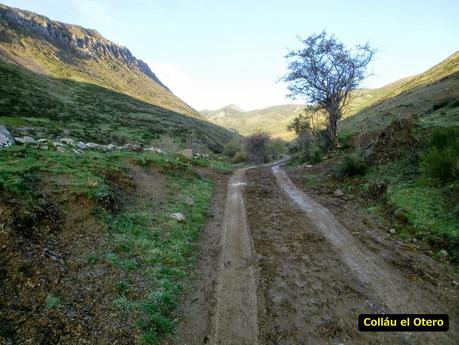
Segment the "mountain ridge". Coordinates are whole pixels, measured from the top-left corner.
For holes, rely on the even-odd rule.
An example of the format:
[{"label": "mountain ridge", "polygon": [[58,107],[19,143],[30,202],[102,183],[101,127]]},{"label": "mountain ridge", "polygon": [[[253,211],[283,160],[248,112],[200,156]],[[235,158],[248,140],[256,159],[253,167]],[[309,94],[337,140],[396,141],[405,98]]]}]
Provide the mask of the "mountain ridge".
[{"label": "mountain ridge", "polygon": [[[362,88],[355,91],[351,102],[345,110],[340,126],[349,133],[355,124],[359,123],[359,127],[363,125],[359,118],[371,118],[370,113],[376,110],[380,112],[384,111],[380,105],[395,102],[399,99],[407,97],[406,93],[413,92],[420,88],[430,88],[424,90],[428,93],[436,83],[435,99],[440,100],[442,91],[445,97],[458,97],[454,92],[454,81],[448,81],[447,78],[453,78],[455,74],[459,73],[459,52],[455,52],[434,66],[417,75],[405,77],[378,88]],[[288,132],[286,128],[289,122],[300,113],[305,105],[284,104],[246,111],[235,111],[232,104],[215,110],[205,110],[200,113],[210,121],[224,127],[233,129],[245,135],[258,128],[268,130],[273,136],[289,140],[295,137],[294,132]],[[405,105],[405,109],[397,109],[396,111],[408,116],[405,112],[410,110]],[[379,121],[387,125],[386,121]],[[417,103],[413,101],[407,103]],[[426,100],[426,105],[430,104]]]},{"label": "mountain ridge", "polygon": [[65,24],[31,12],[13,8],[0,4],[0,124],[6,127],[16,136],[30,136],[36,138],[56,138],[69,136],[84,142],[88,140],[101,144],[119,144],[134,143],[149,145],[164,139],[166,144],[172,141],[182,147],[190,147],[199,151],[221,151],[224,143],[231,139],[234,133],[207,121],[195,110],[172,93],[156,76],[146,63],[132,55],[128,48],[118,45],[103,37],[98,31],[71,24]]},{"label": "mountain ridge", "polygon": [[145,62],[135,57],[128,48],[117,44],[107,39],[94,29],[87,29],[78,25],[63,23],[29,11],[10,7],[0,4],[0,58],[7,62],[18,64],[34,71],[47,74],[54,77],[68,77],[90,82],[125,93],[152,104],[157,105],[195,117],[201,118],[199,113],[172,93],[170,89],[160,80]]}]

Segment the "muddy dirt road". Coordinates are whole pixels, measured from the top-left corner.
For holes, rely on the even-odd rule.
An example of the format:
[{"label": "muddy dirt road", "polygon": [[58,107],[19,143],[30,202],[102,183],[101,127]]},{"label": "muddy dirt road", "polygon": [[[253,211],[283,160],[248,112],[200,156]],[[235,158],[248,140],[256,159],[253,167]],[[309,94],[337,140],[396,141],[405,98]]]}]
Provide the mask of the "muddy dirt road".
[{"label": "muddy dirt road", "polygon": [[[390,247],[380,251],[367,248],[364,242],[353,236],[353,232],[342,225],[333,214],[294,185],[281,167],[275,166],[237,170],[227,183],[226,200],[221,197],[214,206],[219,204],[220,210],[207,226],[202,239],[201,258],[191,293],[184,305],[185,320],[180,326],[176,344],[223,344],[228,345],[263,344],[337,344],[456,344],[458,337],[457,329],[458,293],[457,286],[449,287],[446,281],[451,278],[438,274],[436,278],[446,284],[441,284],[423,277],[430,277],[432,273],[423,275],[418,269],[400,268],[396,261],[400,253]],[[448,313],[450,317],[450,331],[446,333],[362,333],[357,331],[357,318],[360,313]],[[432,268],[439,264],[419,252]]]}]

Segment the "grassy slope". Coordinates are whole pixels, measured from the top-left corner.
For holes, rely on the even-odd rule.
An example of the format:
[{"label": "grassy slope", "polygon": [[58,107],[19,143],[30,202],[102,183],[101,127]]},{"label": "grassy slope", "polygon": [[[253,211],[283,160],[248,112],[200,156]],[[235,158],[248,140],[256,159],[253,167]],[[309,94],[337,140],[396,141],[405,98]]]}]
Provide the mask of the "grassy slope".
[{"label": "grassy slope", "polygon": [[[433,105],[441,103],[459,97],[459,53],[455,53],[436,66],[419,75],[402,79],[377,89],[360,89],[355,92],[350,103],[345,111],[341,125],[341,135],[346,136],[364,132],[381,130],[396,118],[402,118],[417,114],[430,113],[422,119],[427,122],[450,123],[459,114],[453,109],[443,109],[437,112],[431,112]],[[245,135],[258,128],[262,128],[271,132],[274,136],[289,140],[294,139],[294,134],[285,130],[288,124],[302,109],[302,105],[280,105],[272,107],[245,112],[236,110],[232,107],[227,107],[213,111],[204,111],[200,112],[211,121],[226,128],[232,128]]]},{"label": "grassy slope", "polygon": [[200,112],[211,121],[226,128],[231,128],[236,130],[243,135],[247,135],[260,128],[264,129],[270,132],[274,137],[278,137],[287,140],[293,139],[294,135],[292,132],[287,131],[287,126],[291,120],[301,112],[304,107],[301,105],[281,105],[249,111],[245,112],[232,109],[223,108],[215,111],[206,111]]},{"label": "grassy slope", "polygon": [[[24,28],[15,26],[0,18],[0,124],[5,125],[17,135],[23,134],[41,137],[46,136],[71,136],[81,140],[105,143],[112,142],[121,143],[131,141],[147,144],[166,133],[186,146],[204,150],[209,147],[213,150],[220,150],[223,144],[232,136],[231,132],[210,123],[194,110],[157,82],[151,79],[137,68],[128,65],[116,58],[103,54],[96,58],[84,58],[69,49],[65,49]],[[109,42],[96,32],[76,26],[58,23],[61,30],[74,34],[78,37],[84,34],[102,42]],[[39,21],[45,23],[55,23],[44,17],[28,12],[24,12],[28,20]],[[9,8],[0,6],[0,10],[8,12]],[[27,128],[22,132],[17,128]]]},{"label": "grassy slope", "polygon": [[39,74],[15,65],[0,62],[0,122],[17,134],[21,133],[20,128],[26,128],[25,132],[37,137],[45,137],[68,136],[83,140],[103,143],[132,141],[147,144],[156,139],[162,134],[167,133],[188,145],[195,145],[202,143],[215,150],[219,150],[224,142],[230,139],[232,135],[229,131],[205,121],[186,116],[139,100],[124,94],[92,84],[66,79],[58,79]]},{"label": "grassy slope", "polygon": [[[5,60],[48,75],[52,77],[68,79],[95,84],[133,97],[151,104],[194,117],[201,118],[198,112],[193,109],[169,91],[137,69],[129,66],[119,60],[110,57],[88,58],[83,58],[70,51],[51,43],[40,36],[25,30],[21,27],[13,26],[0,19],[0,56]],[[109,42],[95,31],[91,31],[75,25],[61,24],[61,29],[80,37],[85,32],[93,38],[105,42]],[[22,12],[28,20],[33,21],[51,22],[48,18],[28,12]],[[7,13],[11,10],[6,7],[2,9]]]},{"label": "grassy slope", "polygon": [[[458,179],[445,183],[440,183],[423,175],[421,167],[422,156],[430,147],[429,139],[434,129],[459,126],[459,53],[455,53],[436,66],[417,76],[395,84],[376,96],[380,101],[367,103],[367,107],[353,115],[346,118],[341,122],[339,135],[342,139],[353,137],[352,143],[370,148],[380,133],[385,135],[379,136],[380,144],[375,146],[377,156],[386,157],[381,160],[367,159],[368,169],[362,176],[348,177],[341,181],[334,178],[334,166],[318,170],[318,174],[308,173],[305,178],[313,185],[331,184],[346,191],[346,195],[351,195],[356,191],[361,198],[365,199],[370,211],[382,217],[393,220],[398,234],[409,239],[425,240],[433,246],[434,250],[447,249],[454,261],[459,261],[459,220],[456,215],[459,204],[459,183]],[[368,197],[370,188],[376,185],[386,185],[387,189],[382,199],[374,200]],[[351,147],[337,154],[343,156],[355,149]],[[397,123],[403,124],[401,129],[392,131],[387,128],[397,128]],[[402,119],[411,120],[398,122]]]},{"label": "grassy slope", "polygon": [[[17,243],[18,248],[11,246],[7,254],[20,262],[24,259],[19,248],[25,235],[18,224],[27,223],[37,234],[39,218],[46,219],[46,212],[58,208],[64,211],[71,200],[78,200],[79,207],[87,207],[82,198],[92,199],[91,213],[102,225],[102,230],[96,228],[89,231],[99,231],[93,252],[86,255],[87,264],[78,269],[99,272],[108,270],[112,281],[118,279],[115,286],[103,286],[99,292],[100,304],[109,295],[115,310],[110,318],[114,320],[122,319],[123,334],[138,337],[139,343],[156,344],[173,332],[175,321],[174,311],[182,291],[182,281],[192,262],[194,242],[205,219],[213,188],[212,183],[193,173],[190,165],[174,157],[146,153],[142,154],[123,152],[108,154],[89,152],[79,155],[68,152],[45,151],[16,146],[0,151],[0,209],[5,212],[5,204],[16,211],[10,220],[6,213],[0,213],[1,236],[6,243]],[[34,277],[37,273],[40,284],[33,292],[33,296],[21,295],[20,299],[27,311],[30,323],[18,324],[15,318],[8,318],[8,327],[27,332],[27,338],[38,341],[40,333],[52,332],[47,328],[50,320],[62,320],[71,324],[72,328],[69,332],[78,338],[81,328],[77,328],[80,313],[93,305],[93,301],[74,294],[80,284],[87,284],[81,278],[86,273],[77,271],[65,273],[66,279],[74,279],[75,289],[67,290],[63,285],[51,286],[46,275],[29,268],[29,276]],[[133,164],[147,172],[151,169],[166,181],[161,184],[166,200],[142,199],[142,194],[129,193],[119,200],[121,204],[113,205],[121,189],[126,188],[125,183],[116,182],[130,179],[129,172]],[[59,224],[52,233],[46,232],[30,242],[34,247],[37,240],[48,244],[50,235],[55,247],[60,241],[65,247],[68,237],[60,235],[65,224]],[[7,270],[1,271],[13,283],[21,273],[13,273],[12,263]],[[172,221],[168,215],[173,212],[181,212],[187,217],[185,222]],[[11,336],[18,341],[22,336],[0,328],[0,339]],[[66,264],[79,263],[81,253],[76,256],[66,256]],[[65,200],[56,205],[50,195],[66,195]],[[109,340],[116,332],[112,334],[101,334],[98,341]],[[94,317],[83,314],[85,321],[79,327],[89,327],[87,318]],[[194,205],[186,204],[186,198],[192,194]],[[4,285],[0,290],[0,295],[4,294],[11,285]],[[33,319],[42,320],[37,332]],[[6,310],[0,310],[2,318],[10,314]],[[85,235],[83,230],[74,234],[77,238]],[[56,329],[52,334],[59,337],[60,331]],[[27,261],[32,259],[33,252],[29,252]],[[134,285],[140,281],[142,285]]]},{"label": "grassy slope", "polygon": [[457,107],[452,105],[459,97],[459,53],[455,53],[434,67],[419,75],[394,84],[373,102],[361,105],[366,107],[341,121],[340,126],[340,135],[347,136],[361,133],[376,132],[381,130],[396,119],[407,118],[416,114],[426,126],[448,124],[458,121],[459,115]]}]

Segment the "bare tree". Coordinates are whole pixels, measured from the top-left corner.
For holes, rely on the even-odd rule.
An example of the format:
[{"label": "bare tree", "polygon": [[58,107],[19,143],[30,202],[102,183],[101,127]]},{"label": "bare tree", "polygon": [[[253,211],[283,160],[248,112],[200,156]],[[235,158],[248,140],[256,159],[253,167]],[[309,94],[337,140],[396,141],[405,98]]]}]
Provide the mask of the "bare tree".
[{"label": "bare tree", "polygon": [[246,144],[247,148],[247,152],[251,161],[258,163],[266,162],[268,160],[267,153],[267,145],[271,140],[270,134],[263,130],[259,129],[248,136]]},{"label": "bare tree", "polygon": [[289,96],[293,98],[304,97],[308,103],[316,105],[327,112],[328,122],[327,126],[329,138],[332,144],[336,144],[336,138],[338,122],[342,118],[343,109],[347,105],[352,90],[356,89],[362,80],[366,78],[366,67],[374,57],[375,51],[368,43],[356,46],[352,51],[348,49],[332,35],[330,36],[324,31],[319,34],[314,34],[301,41],[304,46],[300,49],[290,51],[286,57],[288,61],[288,73],[281,79],[289,84],[288,88],[290,92]]}]

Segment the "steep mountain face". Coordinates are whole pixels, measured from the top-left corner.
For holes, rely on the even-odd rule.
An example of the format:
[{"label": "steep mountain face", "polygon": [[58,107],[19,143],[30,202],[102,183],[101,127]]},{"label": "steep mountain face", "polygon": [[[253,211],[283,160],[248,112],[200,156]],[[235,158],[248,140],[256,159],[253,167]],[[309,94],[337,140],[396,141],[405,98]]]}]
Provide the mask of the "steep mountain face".
[{"label": "steep mountain face", "polygon": [[40,73],[44,73],[54,77],[63,77],[67,79],[82,80],[128,94],[146,102],[188,115],[200,118],[197,112],[178,98],[159,80],[146,63],[134,57],[129,50],[108,40],[96,31],[77,26],[54,21],[46,17],[30,12],[5,6],[0,4],[0,57],[5,61],[15,63]]},{"label": "steep mountain face", "polygon": [[0,125],[5,125],[16,137],[25,135],[40,138],[72,137],[80,140],[106,144],[134,142],[145,144],[161,141],[166,136],[165,142],[175,141],[186,147],[192,147],[201,151],[209,148],[219,152],[225,142],[231,139],[234,133],[209,122],[193,109],[177,97],[161,82],[144,62],[135,58],[127,48],[117,45],[101,36],[97,31],[57,22],[33,13],[0,5]]}]

